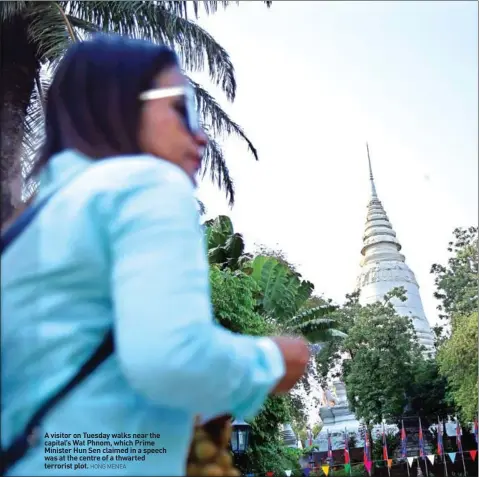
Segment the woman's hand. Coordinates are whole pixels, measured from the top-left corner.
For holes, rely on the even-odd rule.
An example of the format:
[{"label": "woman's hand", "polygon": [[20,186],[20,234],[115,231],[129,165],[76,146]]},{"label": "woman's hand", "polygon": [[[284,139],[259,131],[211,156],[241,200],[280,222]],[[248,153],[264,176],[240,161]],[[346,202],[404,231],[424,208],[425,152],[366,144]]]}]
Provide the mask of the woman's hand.
[{"label": "woman's hand", "polygon": [[284,393],[289,391],[294,386],[304,373],[310,357],[310,353],[307,343],[303,338],[280,337],[282,336],[272,338],[273,340],[279,348],[283,356],[286,372],[284,376],[273,390],[273,394]]}]

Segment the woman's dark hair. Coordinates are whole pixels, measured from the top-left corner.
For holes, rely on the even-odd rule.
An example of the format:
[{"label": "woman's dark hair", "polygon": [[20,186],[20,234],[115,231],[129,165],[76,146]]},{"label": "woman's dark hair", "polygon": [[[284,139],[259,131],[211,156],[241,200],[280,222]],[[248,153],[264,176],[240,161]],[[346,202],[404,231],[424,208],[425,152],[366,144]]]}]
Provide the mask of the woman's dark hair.
[{"label": "woman's dark hair", "polygon": [[93,159],[99,159],[115,155],[135,154],[141,152],[137,141],[141,106],[138,94],[151,87],[155,76],[163,70],[178,64],[177,56],[170,48],[140,40],[134,40],[119,36],[97,35],[92,40],[76,43],[71,46],[60,63],[48,92],[45,125],[46,138],[31,175],[36,175],[54,154],[68,148],[75,148]]}]

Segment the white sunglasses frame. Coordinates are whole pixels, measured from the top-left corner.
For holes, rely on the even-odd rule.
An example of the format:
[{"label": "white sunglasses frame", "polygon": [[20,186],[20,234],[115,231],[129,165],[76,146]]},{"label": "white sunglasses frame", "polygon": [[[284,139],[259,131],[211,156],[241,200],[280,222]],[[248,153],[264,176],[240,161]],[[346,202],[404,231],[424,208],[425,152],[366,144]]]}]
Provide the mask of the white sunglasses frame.
[{"label": "white sunglasses frame", "polygon": [[185,96],[186,100],[186,104],[188,128],[195,134],[200,128],[198,113],[195,107],[194,95],[192,87],[184,86],[177,86],[179,87],[159,88],[152,89],[142,92],[139,96],[139,100],[146,101],[177,96]]},{"label": "white sunglasses frame", "polygon": [[143,92],[139,95],[139,99],[144,101],[151,100],[166,98],[166,97],[183,96],[181,95],[187,96],[189,93],[189,88],[181,86],[182,87],[159,88],[148,90]]}]

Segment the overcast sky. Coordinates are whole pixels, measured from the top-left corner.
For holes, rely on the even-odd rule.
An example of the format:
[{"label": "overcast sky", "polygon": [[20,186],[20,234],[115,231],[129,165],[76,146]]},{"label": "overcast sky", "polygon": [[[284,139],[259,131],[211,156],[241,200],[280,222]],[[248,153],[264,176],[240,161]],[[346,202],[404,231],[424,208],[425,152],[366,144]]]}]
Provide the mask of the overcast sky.
[{"label": "overcast sky", "polygon": [[477,2],[359,2],[302,2],[282,1],[267,9],[262,2],[242,2],[210,17],[201,17],[199,22],[229,51],[237,72],[238,92],[235,104],[227,104],[222,94],[209,84],[205,75],[195,75],[244,129],[259,150],[260,162],[255,162],[240,141],[228,138],[223,145],[237,191],[235,207],[230,211],[223,194],[207,182],[200,185],[199,196],[207,207],[209,218],[223,213],[231,216],[237,232],[243,233],[250,250],[256,242],[283,249],[305,278],[315,283],[316,292],[339,302],[356,287],[369,187],[365,141],[369,143],[377,190],[404,250],[406,260],[418,278],[426,314],[433,325],[437,315],[431,264],[447,260],[447,244],[455,227],[477,225],[478,212],[478,51]]}]

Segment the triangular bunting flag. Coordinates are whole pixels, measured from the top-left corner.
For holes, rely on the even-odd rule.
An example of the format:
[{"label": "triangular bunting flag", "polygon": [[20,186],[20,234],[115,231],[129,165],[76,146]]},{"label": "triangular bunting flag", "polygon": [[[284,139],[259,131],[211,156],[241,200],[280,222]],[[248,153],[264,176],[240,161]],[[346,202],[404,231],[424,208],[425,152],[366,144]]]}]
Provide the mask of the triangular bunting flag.
[{"label": "triangular bunting flag", "polygon": [[435,455],[427,455],[427,457],[431,463],[433,465],[434,465]]},{"label": "triangular bunting flag", "polygon": [[390,468],[392,467],[392,459],[387,459],[387,463],[389,469]]},{"label": "triangular bunting flag", "polygon": [[273,477],[274,473],[273,471],[268,471],[270,472],[266,472],[266,476],[269,477]]},{"label": "triangular bunting flag", "polygon": [[252,473],[248,473],[250,474],[246,474],[246,477],[254,477],[254,474]]},{"label": "triangular bunting flag", "polygon": [[328,476],[329,474],[329,465],[325,465],[321,466],[321,467],[325,475]]},{"label": "triangular bunting flag", "polygon": [[477,451],[475,450],[470,450],[469,452],[471,457],[474,462],[475,460],[477,455]]},{"label": "triangular bunting flag", "polygon": [[305,474],[306,477],[309,477],[311,469],[309,468],[306,468],[302,469],[304,474]]},{"label": "triangular bunting flag", "polygon": [[448,453],[449,456],[453,464],[455,461],[456,453],[454,452],[450,452],[452,453]]},{"label": "triangular bunting flag", "polygon": [[410,467],[412,467],[413,462],[414,462],[415,457],[407,457],[407,461],[408,461]]},{"label": "triangular bunting flag", "polygon": [[285,470],[285,473],[287,477],[290,477],[292,473],[292,470]]},{"label": "triangular bunting flag", "polygon": [[371,474],[371,472],[372,462],[370,461],[366,462],[365,461],[364,465],[369,474]]},{"label": "triangular bunting flag", "polygon": [[351,470],[351,464],[345,464],[344,466],[345,472],[349,474]]}]

